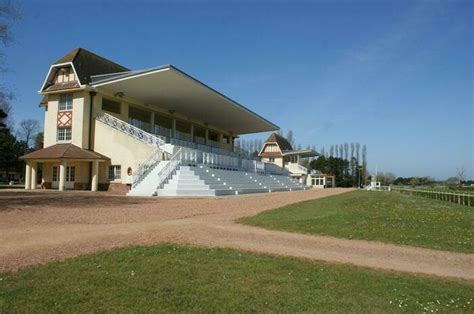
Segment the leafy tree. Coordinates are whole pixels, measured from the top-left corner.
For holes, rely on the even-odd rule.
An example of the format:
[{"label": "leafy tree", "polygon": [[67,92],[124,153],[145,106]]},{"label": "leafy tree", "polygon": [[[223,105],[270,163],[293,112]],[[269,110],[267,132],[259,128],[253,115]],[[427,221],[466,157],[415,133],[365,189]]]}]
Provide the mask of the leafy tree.
[{"label": "leafy tree", "polygon": [[420,181],[418,177],[412,177],[410,181],[410,185],[414,186],[419,185],[420,185]]},{"label": "leafy tree", "polygon": [[[362,169],[363,174],[362,174],[364,185],[368,184],[367,183],[367,146],[364,144],[362,148],[362,163],[363,171]],[[392,178],[395,179],[395,177]]]},{"label": "leafy tree", "polygon": [[24,166],[24,162],[18,158],[25,154],[25,149],[24,143],[18,142],[14,136],[10,131],[10,129],[5,127],[5,128],[0,129],[0,171],[8,174],[13,171],[18,172],[22,172]]},{"label": "leafy tree", "polygon": [[352,186],[352,181],[350,177],[346,175],[349,165],[348,161],[341,158],[333,157],[331,156],[327,158],[324,156],[320,156],[320,157],[310,162],[309,167],[310,169],[317,170],[325,174],[331,175],[335,176],[335,180],[336,186],[345,187]]},{"label": "leafy tree", "polygon": [[44,133],[42,132],[38,132],[35,137],[34,144],[34,150],[38,150],[44,148]]}]

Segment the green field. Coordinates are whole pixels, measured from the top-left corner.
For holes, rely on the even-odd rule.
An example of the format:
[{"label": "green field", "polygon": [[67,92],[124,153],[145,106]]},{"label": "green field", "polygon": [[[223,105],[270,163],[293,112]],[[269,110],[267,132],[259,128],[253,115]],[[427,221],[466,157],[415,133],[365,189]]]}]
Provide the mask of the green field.
[{"label": "green field", "polygon": [[326,198],[303,202],[263,212],[255,216],[242,218],[239,222],[251,225],[272,229],[312,234],[328,235],[343,238],[372,240],[398,244],[461,252],[474,252],[473,234],[474,230],[474,208],[441,201],[389,192],[375,192],[357,191]]},{"label": "green field", "polygon": [[441,280],[435,278],[383,272],[348,266],[246,253],[230,250],[216,250],[174,246],[158,246],[121,249],[31,268],[14,273],[0,273],[0,312],[127,312],[131,311],[148,312],[270,312],[374,312],[403,311],[414,312],[458,309],[462,312],[474,312],[473,292],[474,286],[473,282]]}]

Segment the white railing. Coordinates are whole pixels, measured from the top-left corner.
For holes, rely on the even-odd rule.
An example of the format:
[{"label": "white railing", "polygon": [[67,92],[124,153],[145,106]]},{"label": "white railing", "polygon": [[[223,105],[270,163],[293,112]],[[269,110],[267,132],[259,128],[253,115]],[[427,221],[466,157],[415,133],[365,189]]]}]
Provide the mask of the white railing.
[{"label": "white railing", "polygon": [[97,115],[96,119],[111,127],[147,144],[152,145],[158,147],[166,143],[164,139],[158,136],[149,133],[139,128],[134,126],[111,115],[104,112],[100,113],[102,114]]},{"label": "white railing", "polygon": [[271,163],[265,163],[265,173],[281,175],[289,175],[289,173],[290,173],[288,169],[282,168],[275,164]]},{"label": "white railing", "polygon": [[308,169],[305,167],[299,164],[295,163],[289,163],[285,165],[285,168],[289,170],[291,173],[300,174],[306,174],[308,173]]},{"label": "white railing", "polygon": [[163,187],[176,172],[182,161],[181,158],[184,149],[180,148],[177,152],[173,154],[166,165],[162,168],[158,174],[158,182],[157,189],[159,189]]},{"label": "white railing", "polygon": [[140,163],[139,167],[134,171],[133,176],[133,183],[132,187],[135,188],[139,185],[142,181],[158,164],[162,159],[162,154],[167,154],[166,152],[162,151],[158,148],[153,151],[153,153],[142,163]]},{"label": "white railing", "polygon": [[414,196],[419,196],[431,199],[445,201],[459,204],[460,205],[470,206],[474,206],[474,194],[470,193],[464,193],[460,191],[458,192],[454,191],[454,192],[439,191],[433,190],[426,190],[410,188],[402,188],[391,186],[391,190],[402,194],[406,194]]}]

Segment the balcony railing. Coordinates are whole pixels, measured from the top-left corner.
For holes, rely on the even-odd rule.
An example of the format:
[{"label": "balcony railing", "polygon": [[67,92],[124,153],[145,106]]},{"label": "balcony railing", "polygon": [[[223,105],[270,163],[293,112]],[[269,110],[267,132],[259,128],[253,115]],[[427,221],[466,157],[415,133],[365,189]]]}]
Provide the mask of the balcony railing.
[{"label": "balcony railing", "polygon": [[151,145],[158,147],[166,143],[164,138],[151,134],[137,127],[132,125],[109,114],[103,112],[96,117],[96,119],[113,128],[132,137],[145,143]]},{"label": "balcony railing", "polygon": [[285,165],[285,168],[289,170],[291,173],[300,174],[306,174],[308,173],[308,169],[305,167],[299,164],[295,163],[289,163]]}]

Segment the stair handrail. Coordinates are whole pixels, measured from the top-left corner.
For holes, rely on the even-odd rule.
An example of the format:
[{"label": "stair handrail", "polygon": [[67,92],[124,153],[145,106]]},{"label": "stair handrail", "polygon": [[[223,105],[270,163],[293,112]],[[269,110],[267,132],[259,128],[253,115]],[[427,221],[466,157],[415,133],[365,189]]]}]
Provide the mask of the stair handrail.
[{"label": "stair handrail", "polygon": [[153,146],[158,147],[165,144],[166,142],[162,137],[149,133],[122,120],[119,119],[105,112],[102,112],[96,116],[96,119],[113,128],[136,139]]},{"label": "stair handrail", "polygon": [[161,148],[156,148],[148,158],[142,163],[140,163],[138,168],[133,172],[133,181],[132,188],[136,188],[143,180],[158,164],[162,159],[162,154],[167,154],[167,153],[161,150],[159,149]]},{"label": "stair handrail", "polygon": [[170,178],[171,176],[175,174],[182,161],[182,156],[183,147],[181,147],[174,153],[168,161],[168,163],[162,168],[158,174],[158,179],[157,190],[162,188]]}]

